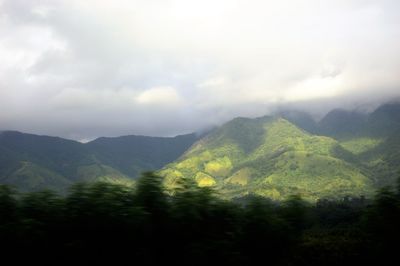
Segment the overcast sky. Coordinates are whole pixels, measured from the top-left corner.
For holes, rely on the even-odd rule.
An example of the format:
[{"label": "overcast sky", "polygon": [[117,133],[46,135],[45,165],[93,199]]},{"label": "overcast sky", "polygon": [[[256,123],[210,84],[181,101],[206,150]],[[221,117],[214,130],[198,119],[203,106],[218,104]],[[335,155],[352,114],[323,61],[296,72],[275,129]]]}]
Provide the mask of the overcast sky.
[{"label": "overcast sky", "polygon": [[344,107],[374,103],[400,96],[400,1],[336,0],[280,1],[254,0],[120,0],[64,0],[0,0],[0,129],[10,129],[43,134],[56,135],[79,140],[91,139],[98,136],[112,136],[128,134],[141,134],[157,136],[168,136],[189,132],[220,123],[236,116],[257,116],[269,113],[278,105],[317,106],[319,111],[335,106]]}]

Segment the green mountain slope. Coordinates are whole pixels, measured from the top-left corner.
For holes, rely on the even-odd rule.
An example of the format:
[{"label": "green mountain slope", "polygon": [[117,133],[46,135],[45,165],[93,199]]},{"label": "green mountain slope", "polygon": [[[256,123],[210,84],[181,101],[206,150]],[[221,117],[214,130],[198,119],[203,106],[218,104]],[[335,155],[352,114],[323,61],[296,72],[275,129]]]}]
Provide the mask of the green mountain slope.
[{"label": "green mountain slope", "polygon": [[223,197],[231,198],[253,193],[277,199],[281,199],[293,193],[300,193],[303,197],[313,200],[322,197],[338,197],[348,195],[359,195],[371,193],[373,185],[370,179],[357,168],[358,160],[350,153],[345,151],[336,140],[328,137],[314,136],[282,118],[264,117],[255,119],[237,118],[227,123],[196,143],[176,162],[169,165],[160,172],[165,178],[167,186],[172,189],[178,185],[181,178],[193,178],[201,186],[213,186],[219,191]]},{"label": "green mountain slope", "polygon": [[31,162],[24,161],[20,161],[18,167],[8,175],[7,175],[0,180],[1,184],[8,184],[17,187],[20,191],[25,192],[42,190],[47,189],[58,191],[63,191],[67,189],[72,183],[72,182],[59,174],[53,171],[47,169],[43,167],[37,165]]},{"label": "green mountain slope", "polygon": [[81,143],[56,137],[42,136],[11,131],[2,131],[0,135],[0,183],[13,185],[22,191],[36,191],[46,188],[62,192],[75,182],[87,182],[102,181],[128,185],[132,185],[135,179],[142,171],[158,169],[177,158],[193,143],[196,138],[194,134],[180,136],[173,138],[157,138],[137,136],[129,136],[117,138],[101,138],[86,144]]}]

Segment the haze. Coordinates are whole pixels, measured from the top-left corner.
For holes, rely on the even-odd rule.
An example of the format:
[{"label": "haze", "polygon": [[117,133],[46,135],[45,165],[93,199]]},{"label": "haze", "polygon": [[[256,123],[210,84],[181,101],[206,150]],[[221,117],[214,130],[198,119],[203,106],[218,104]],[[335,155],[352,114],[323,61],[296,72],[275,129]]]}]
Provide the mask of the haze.
[{"label": "haze", "polygon": [[350,108],[375,105],[400,95],[400,18],[398,14],[400,3],[396,1],[341,0],[335,1],[312,0],[308,1],[209,0],[197,1],[186,0],[106,1],[58,1],[0,0],[0,129],[10,129],[43,134],[56,135],[79,140],[86,140],[101,136],[135,134],[167,136],[196,131],[223,122],[236,116],[257,116],[267,114],[279,106],[292,106],[305,109],[319,115],[334,107]]}]

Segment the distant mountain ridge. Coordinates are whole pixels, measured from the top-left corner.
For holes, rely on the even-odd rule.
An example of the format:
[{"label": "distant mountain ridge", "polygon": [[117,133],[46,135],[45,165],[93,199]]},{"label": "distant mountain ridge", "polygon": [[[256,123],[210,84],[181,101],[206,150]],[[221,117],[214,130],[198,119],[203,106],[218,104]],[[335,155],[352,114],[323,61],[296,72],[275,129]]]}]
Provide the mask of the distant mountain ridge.
[{"label": "distant mountain ridge", "polygon": [[196,139],[196,134],[181,135],[173,138],[134,136],[128,136],[112,138],[100,138],[84,144],[76,141],[64,139],[57,137],[41,136],[13,131],[3,131],[0,135],[0,183],[15,185],[22,191],[40,190],[46,188],[62,191],[75,182],[82,181],[107,181],[131,185],[133,181],[142,171],[158,169],[179,157]]}]

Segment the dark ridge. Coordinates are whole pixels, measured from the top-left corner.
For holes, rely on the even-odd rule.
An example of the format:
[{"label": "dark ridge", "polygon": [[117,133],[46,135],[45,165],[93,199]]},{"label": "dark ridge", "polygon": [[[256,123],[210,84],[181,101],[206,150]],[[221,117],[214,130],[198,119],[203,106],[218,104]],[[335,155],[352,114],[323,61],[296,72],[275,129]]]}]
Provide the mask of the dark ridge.
[{"label": "dark ridge", "polygon": [[319,129],[320,134],[329,136],[337,138],[347,138],[357,136],[364,133],[366,128],[367,116],[366,114],[354,111],[349,111],[341,109],[335,109],[330,112],[318,123]]}]

